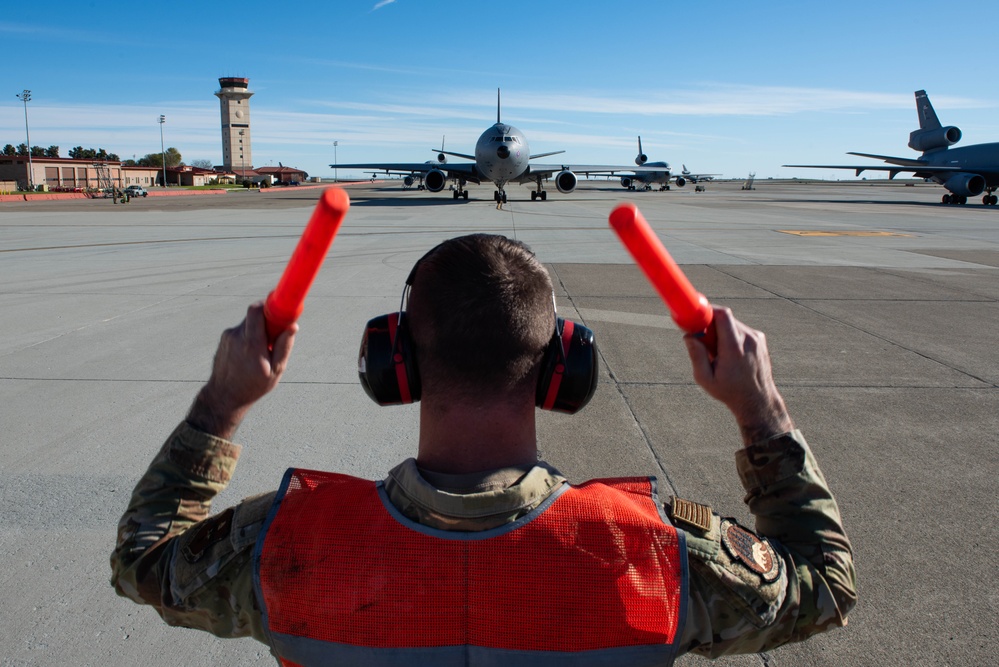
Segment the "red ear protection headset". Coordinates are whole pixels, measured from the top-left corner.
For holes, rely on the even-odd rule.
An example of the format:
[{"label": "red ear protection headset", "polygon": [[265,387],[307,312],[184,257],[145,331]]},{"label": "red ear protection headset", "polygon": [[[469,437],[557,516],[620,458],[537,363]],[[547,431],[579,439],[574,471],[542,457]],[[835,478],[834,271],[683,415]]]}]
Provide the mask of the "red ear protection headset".
[{"label": "red ear protection headset", "polygon": [[[399,311],[371,319],[366,325],[359,352],[358,369],[360,382],[366,393],[379,405],[395,405],[416,402],[421,398],[421,383],[409,335],[404,305],[418,266],[418,262],[407,279]],[[556,316],[555,331],[545,350],[540,368],[535,403],[539,408],[572,414],[583,408],[592,398],[598,382],[597,350],[593,332],[583,325]]]}]

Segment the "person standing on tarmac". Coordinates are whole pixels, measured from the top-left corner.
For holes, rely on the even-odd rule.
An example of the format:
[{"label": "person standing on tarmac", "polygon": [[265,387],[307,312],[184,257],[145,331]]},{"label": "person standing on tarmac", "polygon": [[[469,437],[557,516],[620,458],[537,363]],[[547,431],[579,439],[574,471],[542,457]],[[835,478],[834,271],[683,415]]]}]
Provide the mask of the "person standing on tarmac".
[{"label": "person standing on tarmac", "polygon": [[[589,332],[557,319],[548,272],[524,244],[499,236],[479,234],[448,240],[420,259],[407,281],[408,307],[390,326],[406,322],[412,358],[399,382],[421,402],[418,455],[399,464],[378,482],[316,471],[289,469],[279,491],[254,496],[210,517],[211,501],[230,481],[241,447],[231,441],[251,405],[276,387],[289,361],[298,325],[280,335],[269,350],[261,303],[251,305],[243,322],[223,333],[209,378],[132,493],[111,559],[112,583],[119,594],[154,607],[168,624],[208,631],[222,637],[252,637],[266,644],[283,665],[358,664],[618,664],[667,665],[687,651],[707,657],[758,652],[844,625],[857,599],[852,554],[835,499],[773,381],[765,336],[716,307],[717,351],[713,356],[696,336],[684,336],[696,383],[731,410],[743,440],[735,459],[756,530],[717,515],[708,506],[676,497],[660,505],[653,477],[571,483],[538,457],[534,410],[559,392],[548,385],[574,358],[566,353]],[[592,395],[592,387],[566,411],[575,411]]]}]

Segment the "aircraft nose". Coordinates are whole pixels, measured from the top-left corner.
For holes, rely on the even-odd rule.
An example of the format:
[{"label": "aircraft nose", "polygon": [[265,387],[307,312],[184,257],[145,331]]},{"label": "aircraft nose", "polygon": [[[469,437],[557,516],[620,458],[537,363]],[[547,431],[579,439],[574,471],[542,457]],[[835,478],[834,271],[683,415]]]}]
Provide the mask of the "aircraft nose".
[{"label": "aircraft nose", "polygon": [[497,156],[501,159],[506,159],[510,157],[510,150],[508,146],[502,145],[497,150]]}]

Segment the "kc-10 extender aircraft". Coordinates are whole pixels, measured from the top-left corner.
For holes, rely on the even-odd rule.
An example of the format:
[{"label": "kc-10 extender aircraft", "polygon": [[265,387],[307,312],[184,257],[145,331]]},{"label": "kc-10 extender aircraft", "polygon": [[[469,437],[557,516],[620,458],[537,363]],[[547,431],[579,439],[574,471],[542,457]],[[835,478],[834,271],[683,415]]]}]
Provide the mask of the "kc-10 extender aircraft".
[{"label": "kc-10 extender aircraft", "polygon": [[[497,122],[481,134],[476,144],[474,155],[431,149],[438,153],[438,162],[412,163],[362,163],[329,165],[341,169],[357,169],[369,172],[401,173],[417,179],[421,174],[425,188],[434,193],[442,191],[450,179],[456,182],[453,199],[468,198],[468,191],[463,187],[468,183],[493,182],[497,188],[493,198],[498,202],[507,202],[507,194],[504,188],[507,183],[536,183],[536,189],[531,192],[531,201],[548,199],[542,183],[554,175],[556,188],[563,194],[571,193],[577,185],[577,174],[615,174],[621,172],[652,172],[658,168],[598,165],[531,165],[530,160],[566,152],[556,151],[531,155],[526,136],[515,127],[502,123],[500,117],[500,93],[497,89]],[[475,161],[470,163],[446,163],[446,155]]]},{"label": "kc-10 extender aircraft", "polygon": [[802,165],[782,165],[788,167],[856,170],[857,177],[865,170],[888,171],[890,179],[902,172],[913,172],[914,176],[943,185],[951,193],[942,195],[942,204],[966,204],[968,197],[975,197],[985,192],[982,201],[984,205],[999,205],[999,197],[993,193],[999,188],[999,143],[978,144],[949,149],[962,138],[961,130],[954,126],[942,126],[924,89],[914,92],[920,128],[911,132],[908,147],[923,153],[919,158],[909,158],[854,152],[847,154],[884,160],[892,166]]},{"label": "kc-10 extender aircraft", "polygon": [[660,184],[659,191],[669,190],[672,179],[678,187],[683,187],[688,180],[695,184],[699,181],[709,181],[719,174],[694,174],[688,171],[684,165],[682,172],[674,177],[671,173],[671,166],[666,161],[648,162],[648,156],[644,153],[640,135],[638,141],[638,153],[635,159],[635,164],[651,171],[643,171],[622,175],[620,180],[622,187],[633,191],[637,189],[651,190],[653,185]]}]

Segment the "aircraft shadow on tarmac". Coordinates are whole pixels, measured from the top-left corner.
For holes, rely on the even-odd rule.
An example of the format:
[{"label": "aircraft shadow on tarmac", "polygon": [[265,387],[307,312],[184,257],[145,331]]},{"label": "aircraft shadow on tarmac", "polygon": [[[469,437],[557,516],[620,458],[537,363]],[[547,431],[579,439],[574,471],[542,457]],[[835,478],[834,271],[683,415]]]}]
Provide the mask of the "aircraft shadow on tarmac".
[{"label": "aircraft shadow on tarmac", "polygon": [[[769,201],[787,203],[840,204],[874,205],[885,206],[908,206],[954,209],[955,205],[944,204],[939,201],[915,201],[908,199],[895,200],[873,199],[838,199],[830,198],[826,199],[814,198],[805,199],[799,198],[780,198],[774,197]],[[960,207],[979,209],[991,209],[992,207],[981,205],[967,204]]]}]

